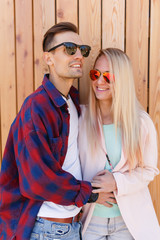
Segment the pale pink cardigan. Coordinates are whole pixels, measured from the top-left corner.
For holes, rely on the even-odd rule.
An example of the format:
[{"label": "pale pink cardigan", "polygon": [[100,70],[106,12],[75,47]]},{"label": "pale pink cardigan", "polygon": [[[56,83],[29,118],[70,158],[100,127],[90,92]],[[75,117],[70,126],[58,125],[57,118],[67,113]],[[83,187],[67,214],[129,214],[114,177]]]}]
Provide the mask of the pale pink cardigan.
[{"label": "pale pink cardigan", "polygon": [[[113,174],[116,181],[118,191],[114,192],[114,193],[123,218],[130,232],[135,240],[160,240],[160,229],[158,221],[155,213],[150,194],[148,189],[148,185],[160,171],[157,168],[157,146],[156,131],[152,121],[146,112],[142,112],[141,121],[141,129],[142,149],[144,165],[144,168],[137,167],[129,174],[129,167],[125,156],[123,143],[122,146],[122,150],[121,157],[120,161],[114,169]],[[82,170],[83,175],[83,179],[90,181],[95,176],[97,172],[103,170],[106,162],[106,153],[105,142],[101,126],[101,142],[99,143],[100,147],[94,155],[95,156],[91,156],[88,150],[89,140],[86,136],[86,131],[83,117],[84,115],[85,108],[86,107],[82,106],[82,115],[79,122],[79,148]],[[95,205],[94,203],[90,204],[86,204],[83,208],[84,213],[82,219],[83,226],[83,230],[82,234],[84,234],[89,223],[90,222]]]}]

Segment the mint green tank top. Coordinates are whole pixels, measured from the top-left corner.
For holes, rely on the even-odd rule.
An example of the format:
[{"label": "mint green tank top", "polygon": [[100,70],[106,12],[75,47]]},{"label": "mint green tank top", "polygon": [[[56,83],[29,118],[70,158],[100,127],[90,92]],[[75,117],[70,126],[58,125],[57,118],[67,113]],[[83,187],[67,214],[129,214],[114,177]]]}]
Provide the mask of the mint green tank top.
[{"label": "mint green tank top", "polygon": [[[114,124],[110,124],[108,125],[103,125],[103,131],[105,139],[106,150],[110,160],[113,167],[114,168],[120,160],[121,156],[121,133],[119,128],[117,128],[117,134],[116,136],[115,126]],[[121,215],[119,208],[117,204],[113,204],[113,207],[109,208],[105,206],[100,204],[96,204],[95,207],[93,214],[93,216],[105,217],[108,218],[116,217]],[[106,162],[105,169],[112,171],[111,167],[106,158]]]}]

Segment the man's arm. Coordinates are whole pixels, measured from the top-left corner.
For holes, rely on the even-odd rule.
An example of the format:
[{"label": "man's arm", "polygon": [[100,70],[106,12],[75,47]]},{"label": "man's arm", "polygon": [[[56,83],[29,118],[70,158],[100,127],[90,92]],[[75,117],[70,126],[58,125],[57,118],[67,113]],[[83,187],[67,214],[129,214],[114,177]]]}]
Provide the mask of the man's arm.
[{"label": "man's arm", "polygon": [[[85,181],[81,181],[77,180],[74,176],[67,172],[62,169],[59,162],[55,158],[52,153],[51,149],[48,143],[48,140],[46,135],[40,131],[31,131],[25,138],[21,152],[18,159],[17,158],[18,163],[19,179],[20,188],[22,195],[30,199],[34,199],[42,201],[51,201],[57,204],[64,205],[75,205],[79,207],[87,203],[92,190],[90,182]],[[59,151],[59,149],[56,150]]]}]

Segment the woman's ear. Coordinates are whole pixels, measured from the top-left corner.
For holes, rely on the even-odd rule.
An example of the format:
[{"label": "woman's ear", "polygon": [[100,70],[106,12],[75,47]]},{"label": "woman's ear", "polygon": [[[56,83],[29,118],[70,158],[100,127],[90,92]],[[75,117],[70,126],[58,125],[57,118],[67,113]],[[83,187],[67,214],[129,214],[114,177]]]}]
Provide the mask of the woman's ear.
[{"label": "woman's ear", "polygon": [[49,65],[53,65],[53,63],[52,56],[50,52],[43,52],[43,58],[46,64]]}]

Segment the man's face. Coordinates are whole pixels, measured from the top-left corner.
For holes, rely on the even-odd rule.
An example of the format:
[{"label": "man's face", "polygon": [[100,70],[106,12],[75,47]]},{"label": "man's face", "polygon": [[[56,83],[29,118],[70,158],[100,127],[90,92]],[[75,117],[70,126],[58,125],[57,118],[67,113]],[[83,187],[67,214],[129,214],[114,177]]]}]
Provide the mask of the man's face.
[{"label": "man's face", "polygon": [[[70,55],[66,53],[65,46],[64,47],[63,45],[50,52],[51,56],[52,65],[50,65],[50,71],[55,75],[53,76],[57,78],[68,79],[73,79],[81,77],[83,72],[82,70],[84,59],[79,48],[77,48],[77,50],[75,54],[74,55]],[[64,32],[56,34],[55,36],[53,46],[51,43],[50,47],[53,47],[64,42],[72,42],[81,45],[83,44],[81,40],[79,35],[73,32],[69,31],[70,32]]]}]

